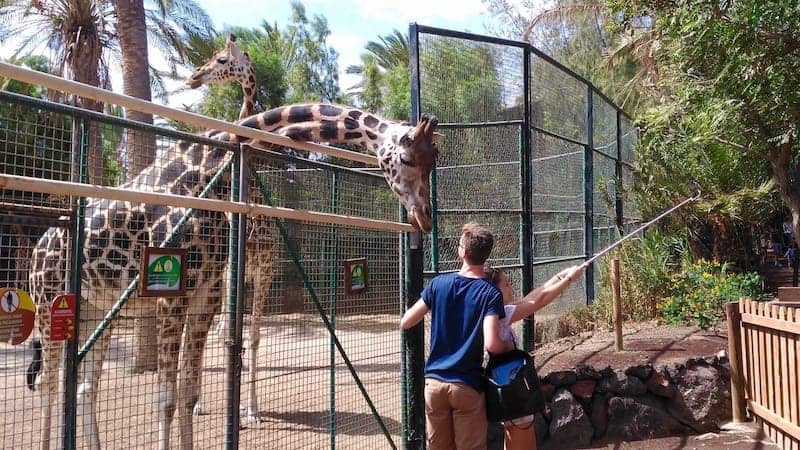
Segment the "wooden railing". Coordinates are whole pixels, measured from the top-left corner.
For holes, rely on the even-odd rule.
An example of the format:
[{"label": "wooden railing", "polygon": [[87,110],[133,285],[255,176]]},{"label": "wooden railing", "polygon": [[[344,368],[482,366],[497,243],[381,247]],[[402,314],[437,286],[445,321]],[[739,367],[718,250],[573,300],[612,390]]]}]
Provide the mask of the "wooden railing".
[{"label": "wooden railing", "polygon": [[800,360],[800,304],[775,302],[768,303],[743,300],[729,305],[728,312],[733,410],[734,420],[743,420],[745,406],[771,439],[783,450],[800,450]]}]

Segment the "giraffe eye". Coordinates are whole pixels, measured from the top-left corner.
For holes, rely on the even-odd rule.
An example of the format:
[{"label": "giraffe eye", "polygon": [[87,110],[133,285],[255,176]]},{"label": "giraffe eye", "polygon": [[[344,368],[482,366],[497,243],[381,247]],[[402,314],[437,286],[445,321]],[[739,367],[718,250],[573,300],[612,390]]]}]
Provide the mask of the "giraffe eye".
[{"label": "giraffe eye", "polygon": [[225,57],[220,57],[216,59],[219,64],[226,64],[228,61],[229,60]]},{"label": "giraffe eye", "polygon": [[412,166],[414,166],[414,164],[413,160],[409,160],[407,159],[401,154],[399,157],[401,163],[405,165]]}]

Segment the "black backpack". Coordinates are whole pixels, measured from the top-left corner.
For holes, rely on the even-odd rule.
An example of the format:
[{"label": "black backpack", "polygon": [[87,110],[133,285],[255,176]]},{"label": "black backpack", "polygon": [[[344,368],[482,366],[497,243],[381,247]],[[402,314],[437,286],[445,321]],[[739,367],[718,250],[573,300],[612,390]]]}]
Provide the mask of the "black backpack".
[{"label": "black backpack", "polygon": [[522,350],[517,349],[498,355],[491,355],[484,373],[487,414],[488,420],[492,422],[505,421],[531,415],[544,409],[544,401],[540,386],[540,381],[531,357],[528,353]]}]

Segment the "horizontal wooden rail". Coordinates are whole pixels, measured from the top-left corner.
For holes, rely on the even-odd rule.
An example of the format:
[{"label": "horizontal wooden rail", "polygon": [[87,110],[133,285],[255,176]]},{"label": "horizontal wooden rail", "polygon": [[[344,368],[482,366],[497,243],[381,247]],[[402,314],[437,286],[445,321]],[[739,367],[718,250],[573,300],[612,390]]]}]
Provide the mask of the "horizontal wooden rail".
[{"label": "horizontal wooden rail", "polygon": [[238,213],[328,224],[334,224],[382,231],[403,232],[412,232],[416,230],[409,224],[358,217],[244,203],[182,196],[171,194],[140,191],[134,191],[127,189],[75,183],[4,174],[0,174],[0,189],[6,189],[49,194],[99,198],[140,203],[150,203],[223,212]]},{"label": "horizontal wooden rail", "polygon": [[800,427],[771,411],[758,403],[752,401],[748,401],[748,408],[755,414],[767,421],[780,428],[782,432],[787,434],[800,441]]},{"label": "horizontal wooden rail", "polygon": [[800,322],[790,322],[776,318],[765,317],[748,313],[744,313],[741,315],[743,324],[750,324],[795,334],[800,334]]},{"label": "horizontal wooden rail", "polygon": [[172,108],[69,80],[6,63],[0,62],[0,76],[6,77],[106,103],[117,105],[125,108],[156,115],[201,127],[205,129],[212,129],[228,132],[235,135],[305,151],[322,153],[332,157],[340,158],[377,166],[377,160],[374,156],[309,142],[294,140],[284,136],[252,128],[240,126],[233,123],[211,118],[198,114]]}]

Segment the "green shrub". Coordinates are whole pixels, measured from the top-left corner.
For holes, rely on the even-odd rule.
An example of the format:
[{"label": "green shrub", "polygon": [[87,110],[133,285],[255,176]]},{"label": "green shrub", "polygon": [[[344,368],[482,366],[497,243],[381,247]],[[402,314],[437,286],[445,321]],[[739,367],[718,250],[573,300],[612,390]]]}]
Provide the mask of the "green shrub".
[{"label": "green shrub", "polygon": [[620,259],[620,279],[623,320],[644,320],[656,318],[659,312],[657,307],[669,293],[672,275],[686,249],[682,240],[664,235],[655,229],[648,232],[640,239],[632,239],[602,259],[600,270],[601,289],[593,306],[594,316],[599,323],[611,324],[612,302],[613,295],[611,277],[611,261],[616,258]]},{"label": "green shrub", "polygon": [[765,296],[761,288],[762,282],[760,275],[754,272],[742,274],[730,273],[728,264],[702,259],[693,262],[685,261],[681,271],[672,276],[671,294],[661,305],[661,312],[667,323],[679,325],[694,324],[706,329],[714,325],[724,314],[725,303],[747,297],[761,301]]}]

